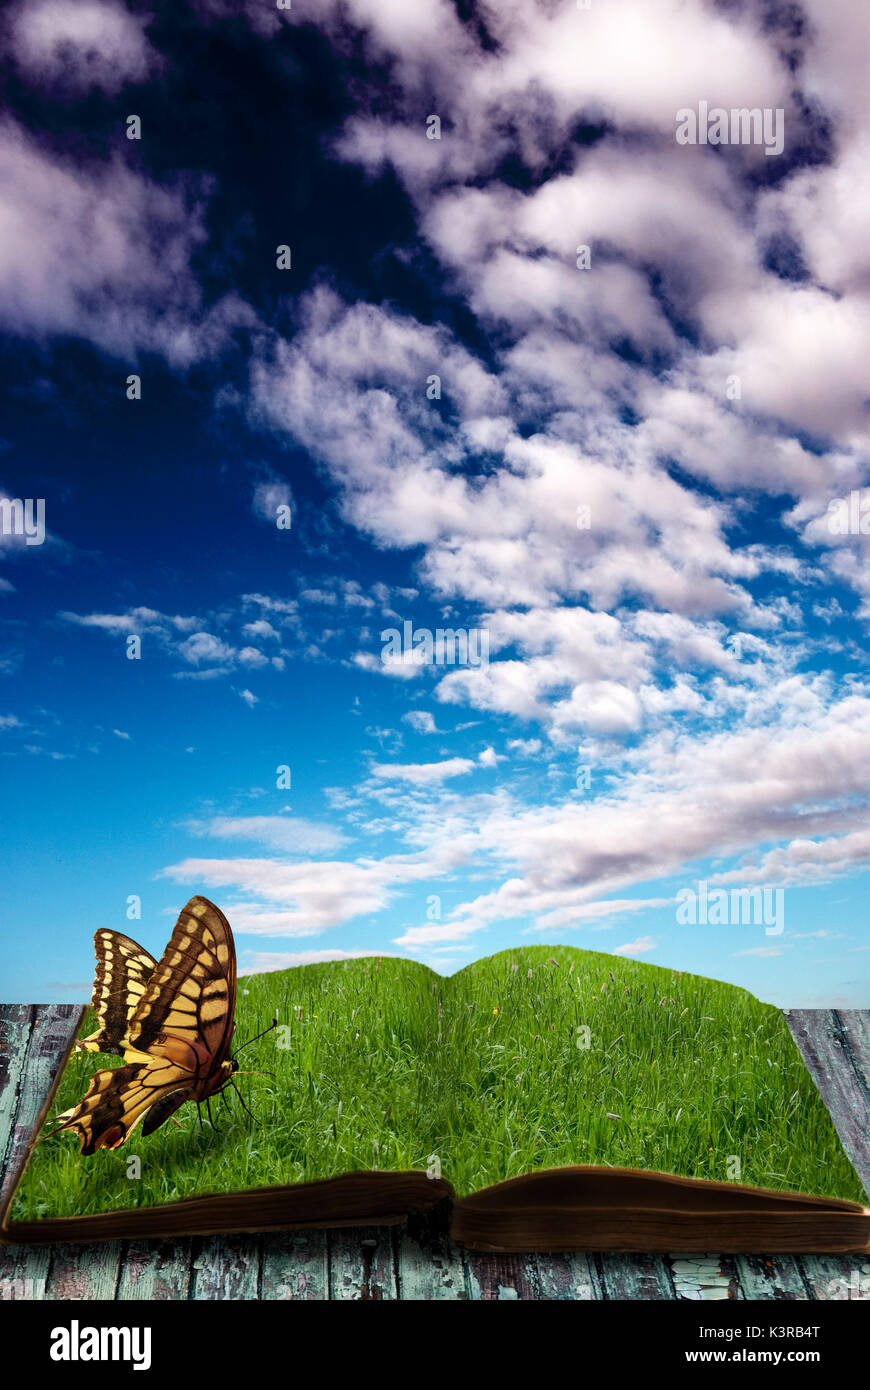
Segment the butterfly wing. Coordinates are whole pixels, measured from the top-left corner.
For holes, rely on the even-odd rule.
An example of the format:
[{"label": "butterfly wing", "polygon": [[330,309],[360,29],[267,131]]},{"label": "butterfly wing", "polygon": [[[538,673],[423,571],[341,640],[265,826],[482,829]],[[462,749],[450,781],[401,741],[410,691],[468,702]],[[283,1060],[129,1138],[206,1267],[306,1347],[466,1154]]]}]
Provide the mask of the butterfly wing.
[{"label": "butterfly wing", "polygon": [[182,909],[168,945],[148,981],[129,1023],[128,1048],[137,1052],[166,1057],[196,1073],[201,1078],[218,1069],[230,1050],[236,994],[236,956],[231,930],[222,912],[206,898],[196,895]]},{"label": "butterfly wing", "polygon": [[[116,1148],[126,1140],[144,1115],[154,1107],[161,1106],[160,1124],[190,1095],[191,1073],[165,1059],[159,1058],[139,1063],[129,1063],[112,1070],[99,1070],[92,1077],[88,1091],[82,1101],[61,1114],[52,1133],[68,1129],[75,1131],[81,1139],[81,1153],[88,1156],[101,1148]],[[167,1110],[164,1102],[180,1093],[177,1103]],[[158,1125],[148,1126],[148,1133]]]},{"label": "butterfly wing", "polygon": [[[80,1135],[82,1155],[121,1145],[147,1112],[143,1133],[150,1134],[189,1098],[201,1099],[219,1088],[232,1037],[236,990],[236,957],[230,926],[221,911],[206,898],[196,896],[182,910],[167,946],[158,963],[127,937],[123,951],[116,947],[117,934],[108,933],[112,940],[102,943],[106,990],[95,988],[95,1008],[98,994],[106,1017],[101,1013],[101,1028],[83,1042],[110,1041],[125,1055],[126,1064],[114,1070],[97,1070],[82,1101],[58,1117],[58,1130],[71,1129]],[[135,996],[136,1001],[129,1016],[118,1007]]]},{"label": "butterfly wing", "polygon": [[157,962],[144,948],[127,936],[109,929],[100,929],[95,933],[94,944],[97,963],[92,1001],[99,1025],[95,1032],[76,1042],[76,1049],[122,1055],[129,1044],[127,1035],[129,1022],[144,993]]}]

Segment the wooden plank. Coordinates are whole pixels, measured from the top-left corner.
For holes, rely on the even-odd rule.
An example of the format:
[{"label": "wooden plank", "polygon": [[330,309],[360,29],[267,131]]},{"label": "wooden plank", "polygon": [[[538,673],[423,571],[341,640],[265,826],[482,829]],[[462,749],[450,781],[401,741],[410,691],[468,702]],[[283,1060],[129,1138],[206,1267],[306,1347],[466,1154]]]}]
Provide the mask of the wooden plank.
[{"label": "wooden plank", "polygon": [[119,1300],[137,1300],[162,1301],[183,1300],[187,1298],[191,1277],[191,1240],[155,1240],[127,1242],[122,1243],[120,1276],[115,1297]]},{"label": "wooden plank", "polygon": [[[838,1010],[835,1015],[845,1050],[865,1105],[865,1117],[870,1117],[870,1010]],[[861,1163],[854,1164],[869,1197],[870,1195],[870,1145],[865,1144]]]},{"label": "wooden plank", "polygon": [[569,1254],[539,1254],[535,1256],[538,1297],[542,1300],[596,1301],[604,1297],[603,1288],[593,1258],[583,1253]]},{"label": "wooden plank", "polygon": [[[36,1006],[22,1013],[22,1006],[4,1006],[4,1051],[8,1046],[11,1062],[7,1071],[6,1104],[15,1110],[6,1120],[8,1126],[2,1191],[11,1183],[62,1058],[79,1024],[82,1011],[80,1005]],[[52,1261],[52,1248],[23,1247],[16,1249],[4,1246],[0,1252],[0,1280],[8,1280],[10,1289],[22,1288],[25,1296],[41,1299],[112,1297],[118,1269],[117,1248],[92,1245],[85,1248],[93,1252],[86,1275],[77,1280],[67,1254]],[[68,1292],[54,1292],[57,1284]],[[79,1259],[82,1247],[73,1247]]]},{"label": "wooden plank", "polygon": [[260,1298],[266,1300],[326,1301],[330,1298],[327,1231],[267,1233],[263,1236]]},{"label": "wooden plank", "polygon": [[192,1259],[192,1276],[189,1297],[198,1300],[256,1300],[259,1295],[259,1240],[256,1235],[208,1236],[195,1242],[195,1252]]},{"label": "wooden plank", "polygon": [[704,1302],[738,1299],[743,1295],[739,1285],[734,1258],[712,1254],[698,1256],[676,1253],[668,1256],[676,1299]]},{"label": "wooden plank", "polygon": [[464,1300],[467,1296],[465,1271],[462,1253],[450,1240],[445,1227],[438,1222],[437,1208],[431,1213],[412,1215],[407,1224],[395,1228],[398,1298],[408,1301],[447,1301]]},{"label": "wooden plank", "polygon": [[59,1063],[78,1027],[82,1012],[81,1005],[34,1006],[32,1026],[19,1084],[17,1108],[6,1153],[7,1173],[9,1183],[21,1159],[57,1071]]},{"label": "wooden plank", "polygon": [[48,1301],[65,1300],[88,1301],[114,1299],[119,1276],[121,1241],[83,1244],[58,1245],[49,1248],[52,1258],[44,1296]]},{"label": "wooden plank", "polygon": [[837,1015],[832,1010],[785,1010],[789,1027],[833,1120],[847,1154],[865,1186],[870,1186],[870,1109],[864,1084],[852,1061]]},{"label": "wooden plank", "polygon": [[797,1258],[783,1255],[774,1257],[756,1256],[735,1256],[736,1272],[744,1298],[751,1300],[800,1301],[810,1298]]},{"label": "wooden plank", "polygon": [[467,1297],[475,1301],[506,1301],[533,1300],[537,1298],[537,1269],[536,1256],[510,1253],[490,1254],[468,1250],[464,1252]]},{"label": "wooden plank", "polygon": [[19,1300],[43,1300],[46,1296],[46,1289],[51,1257],[51,1248],[46,1246],[18,1247],[3,1245],[0,1249],[0,1301],[12,1299]]},{"label": "wooden plank", "polygon": [[663,1256],[651,1254],[631,1254],[603,1253],[597,1256],[604,1297],[608,1299],[629,1300],[673,1300],[674,1290],[669,1267]]},{"label": "wooden plank", "polygon": [[837,1010],[837,1016],[843,1030],[848,1036],[853,1065],[862,1079],[867,1097],[870,1104],[870,1008],[861,1010]]},{"label": "wooden plank", "polygon": [[391,1227],[361,1227],[347,1230],[333,1230],[328,1232],[329,1298],[338,1301],[392,1301],[398,1298]]},{"label": "wooden plank", "polygon": [[1,1005],[0,1010],[0,1196],[4,1193],[12,1177],[12,1170],[7,1161],[11,1147],[34,1015],[34,1007],[26,1005]]},{"label": "wooden plank", "polygon": [[799,1261],[806,1281],[809,1285],[813,1298],[823,1301],[865,1300],[870,1302],[870,1261],[864,1256],[801,1256]]}]

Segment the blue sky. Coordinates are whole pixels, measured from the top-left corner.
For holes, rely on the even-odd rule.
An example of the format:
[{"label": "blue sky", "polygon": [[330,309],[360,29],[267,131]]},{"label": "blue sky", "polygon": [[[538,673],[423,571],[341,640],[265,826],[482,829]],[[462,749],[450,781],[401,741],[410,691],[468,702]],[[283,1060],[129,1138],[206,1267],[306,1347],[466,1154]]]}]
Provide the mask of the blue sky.
[{"label": "blue sky", "polygon": [[[6,111],[0,123],[0,498],[45,500],[43,543],[0,527],[1,998],[28,1002],[88,998],[96,927],[124,929],[158,954],[186,897],[201,891],[224,907],[244,970],[391,951],[447,972],[507,946],[560,942],[731,980],[780,1005],[870,1007],[870,694],[865,640],[870,610],[866,363],[870,354],[870,199],[862,172],[868,120],[863,64],[870,19],[851,5],[613,1],[607,5],[359,0],[283,10],[214,0],[126,7],[113,0],[27,0],[3,12]],[[784,148],[678,144],[675,115],[700,103],[783,111]],[[383,660],[387,630],[483,632],[489,660],[455,665]],[[756,891],[783,905],[778,921],[679,922],[679,893]],[[830,524],[841,502],[858,525]]]}]

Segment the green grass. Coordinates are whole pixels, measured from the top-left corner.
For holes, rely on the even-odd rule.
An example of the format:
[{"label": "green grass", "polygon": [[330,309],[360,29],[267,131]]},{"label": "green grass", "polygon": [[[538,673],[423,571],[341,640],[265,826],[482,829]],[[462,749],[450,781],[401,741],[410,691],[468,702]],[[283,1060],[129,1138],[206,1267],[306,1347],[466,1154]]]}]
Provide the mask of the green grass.
[{"label": "green grass", "polygon": [[[324,1178],[356,1170],[424,1169],[433,1154],[459,1195],[538,1168],[582,1163],[632,1167],[724,1180],[736,1176],[728,1161],[738,1157],[741,1183],[864,1201],[862,1188],[780,1013],[739,988],[633,961],[565,947],[534,947],[500,953],[446,979],[413,962],[383,957],[315,965],[240,980],[236,1043],[264,1028],[277,1013],[285,1032],[269,1034],[243,1054],[241,1066],[271,1070],[276,1076],[242,1076],[239,1083],[256,1119],[249,1118],[231,1091],[228,1108],[211,1101],[220,1129],[201,1128],[192,1103],[147,1139],[138,1130],[123,1147],[82,1159],[75,1136],[61,1133],[38,1146],[16,1197],[13,1218],[27,1219],[157,1204],[192,1195]],[[51,1111],[55,1115],[82,1097],[93,1069],[118,1062],[82,1053],[71,1058]],[[141,1159],[141,1178],[126,1176],[131,1154]],[[584,1026],[592,1033],[588,1050],[577,1047]]]}]

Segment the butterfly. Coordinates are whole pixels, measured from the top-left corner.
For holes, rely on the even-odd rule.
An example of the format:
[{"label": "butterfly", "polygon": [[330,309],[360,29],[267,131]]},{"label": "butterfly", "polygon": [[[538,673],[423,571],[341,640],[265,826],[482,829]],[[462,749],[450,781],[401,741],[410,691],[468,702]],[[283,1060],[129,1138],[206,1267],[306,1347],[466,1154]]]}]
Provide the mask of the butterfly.
[{"label": "butterfly", "polygon": [[113,1070],[97,1070],[83,1099],[58,1117],[56,1132],[69,1129],[79,1134],[82,1155],[123,1144],[143,1117],[142,1134],[151,1134],[188,1100],[207,1103],[230,1083],[239,1063],[230,1056],[236,994],[236,956],[231,930],[223,912],[207,899],[196,895],[183,908],[159,963],[130,937],[108,929],[97,930],[94,941],[97,964],[92,1002],[99,1024],[97,1030],[75,1044],[78,1050],[123,1055],[125,1064]]}]

